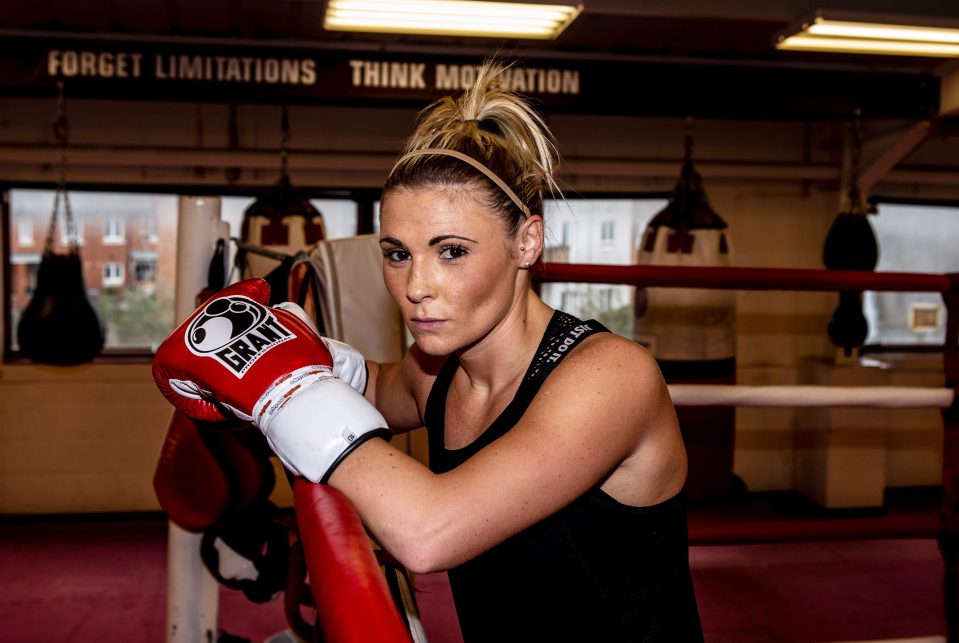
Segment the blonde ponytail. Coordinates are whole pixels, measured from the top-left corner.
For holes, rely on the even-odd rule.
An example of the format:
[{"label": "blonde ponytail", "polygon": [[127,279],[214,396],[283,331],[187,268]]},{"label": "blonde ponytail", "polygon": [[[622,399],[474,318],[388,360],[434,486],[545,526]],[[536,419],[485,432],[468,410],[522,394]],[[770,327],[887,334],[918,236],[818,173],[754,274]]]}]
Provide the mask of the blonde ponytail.
[{"label": "blonde ponytail", "polygon": [[[402,187],[463,187],[485,183],[488,204],[505,214],[512,230],[530,213],[542,214],[544,198],[560,194],[554,176],[558,160],[556,145],[544,121],[524,99],[502,87],[502,78],[508,66],[496,61],[488,61],[479,69],[475,84],[458,98],[444,97],[422,111],[417,129],[410,138],[387,180],[384,191]],[[452,151],[459,154],[430,153],[434,150]]]}]

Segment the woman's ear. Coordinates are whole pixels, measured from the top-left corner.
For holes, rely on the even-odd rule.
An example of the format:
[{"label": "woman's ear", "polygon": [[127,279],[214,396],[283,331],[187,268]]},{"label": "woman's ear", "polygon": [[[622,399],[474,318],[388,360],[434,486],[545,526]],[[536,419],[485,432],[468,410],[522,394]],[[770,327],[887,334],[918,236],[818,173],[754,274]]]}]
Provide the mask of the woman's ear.
[{"label": "woman's ear", "polygon": [[519,244],[518,260],[521,268],[528,268],[538,260],[543,252],[544,244],[544,230],[543,219],[541,215],[531,215],[522,223],[518,234]]}]

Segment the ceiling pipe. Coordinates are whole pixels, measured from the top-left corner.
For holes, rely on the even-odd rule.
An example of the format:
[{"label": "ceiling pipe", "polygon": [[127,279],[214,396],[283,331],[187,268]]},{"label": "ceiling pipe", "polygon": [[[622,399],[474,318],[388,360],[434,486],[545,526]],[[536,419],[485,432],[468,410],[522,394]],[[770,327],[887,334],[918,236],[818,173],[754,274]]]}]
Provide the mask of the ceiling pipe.
[{"label": "ceiling pipe", "polygon": [[[243,150],[205,150],[89,147],[77,146],[71,148],[70,163],[72,169],[140,168],[145,170],[158,169],[180,169],[192,171],[198,166],[210,169],[239,168],[271,171],[276,169],[277,151]],[[825,164],[752,162],[714,159],[697,163],[703,175],[711,180],[729,180],[808,181],[838,183],[841,171],[837,166]],[[584,178],[634,179],[652,178],[675,178],[680,160],[571,158],[567,159],[563,175]],[[361,173],[384,178],[395,159],[392,153],[318,152],[299,150],[289,158],[289,171],[304,172],[338,172]],[[56,149],[22,145],[0,145],[0,178],[26,168],[35,171],[37,166],[53,166],[56,161]],[[957,169],[945,167],[902,168],[885,172],[881,181],[890,183],[954,184]]]}]

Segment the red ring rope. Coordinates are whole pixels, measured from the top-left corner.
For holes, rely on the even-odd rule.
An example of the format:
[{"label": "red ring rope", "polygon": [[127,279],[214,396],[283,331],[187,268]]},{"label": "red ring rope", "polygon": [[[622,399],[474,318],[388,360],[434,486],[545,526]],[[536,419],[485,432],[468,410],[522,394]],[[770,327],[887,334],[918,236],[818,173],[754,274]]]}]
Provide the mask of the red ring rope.
[{"label": "red ring rope", "polygon": [[342,493],[331,487],[297,479],[294,486],[294,499],[300,535],[302,539],[318,621],[326,641],[333,643],[409,643],[411,639],[409,632],[398,613],[361,521],[351,503]]}]

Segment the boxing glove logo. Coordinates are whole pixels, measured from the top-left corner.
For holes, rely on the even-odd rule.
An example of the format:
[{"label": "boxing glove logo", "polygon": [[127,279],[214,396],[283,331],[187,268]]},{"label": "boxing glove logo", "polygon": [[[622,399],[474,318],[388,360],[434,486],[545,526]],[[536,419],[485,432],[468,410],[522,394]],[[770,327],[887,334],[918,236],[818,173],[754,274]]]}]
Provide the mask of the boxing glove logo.
[{"label": "boxing glove logo", "polygon": [[268,308],[245,296],[233,295],[215,298],[197,315],[188,328],[185,338],[188,349],[194,354],[201,357],[211,357],[223,365],[238,378],[242,378],[251,365],[265,353],[279,344],[294,338],[294,334],[280,323]]}]

